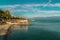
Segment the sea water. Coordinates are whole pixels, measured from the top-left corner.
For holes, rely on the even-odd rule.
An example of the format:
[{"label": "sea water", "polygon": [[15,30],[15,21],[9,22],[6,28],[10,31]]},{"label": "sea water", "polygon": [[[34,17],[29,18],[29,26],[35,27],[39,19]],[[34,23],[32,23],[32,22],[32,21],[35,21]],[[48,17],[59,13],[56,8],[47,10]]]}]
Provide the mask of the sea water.
[{"label": "sea water", "polygon": [[[25,28],[25,29],[21,28],[23,29],[19,28],[21,29],[12,30],[12,32],[8,35],[7,39],[10,40],[60,40],[60,22],[42,22],[32,21],[34,22],[30,22],[30,25],[26,27]],[[4,40],[3,35],[1,38],[0,36],[1,39],[0,40]],[[28,29],[26,29],[26,28],[27,28]]]}]

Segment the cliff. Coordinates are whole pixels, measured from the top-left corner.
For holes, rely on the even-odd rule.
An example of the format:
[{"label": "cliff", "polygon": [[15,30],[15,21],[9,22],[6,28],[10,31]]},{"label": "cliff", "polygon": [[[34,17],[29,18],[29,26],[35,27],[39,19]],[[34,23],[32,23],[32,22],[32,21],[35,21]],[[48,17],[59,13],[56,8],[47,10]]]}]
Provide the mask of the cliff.
[{"label": "cliff", "polygon": [[[11,29],[12,26],[13,28],[21,27],[22,29],[26,29],[27,30],[27,26],[28,26],[28,19],[22,17],[19,17],[19,16],[12,16],[8,10],[4,10],[4,11],[0,10],[0,35],[5,35],[5,36],[8,36],[10,33],[9,32]],[[19,25],[19,26],[16,26],[16,25]],[[1,24],[2,24],[2,25]],[[12,25],[13,25],[13,26]],[[15,25],[15,26],[14,26]],[[3,29],[3,30],[2,30]]]},{"label": "cliff", "polygon": [[16,16],[12,16],[9,11],[10,10],[0,10],[0,24],[5,24],[10,22],[13,23],[13,22],[17,23],[19,23],[15,21],[19,20],[29,20],[27,19],[22,17]]}]

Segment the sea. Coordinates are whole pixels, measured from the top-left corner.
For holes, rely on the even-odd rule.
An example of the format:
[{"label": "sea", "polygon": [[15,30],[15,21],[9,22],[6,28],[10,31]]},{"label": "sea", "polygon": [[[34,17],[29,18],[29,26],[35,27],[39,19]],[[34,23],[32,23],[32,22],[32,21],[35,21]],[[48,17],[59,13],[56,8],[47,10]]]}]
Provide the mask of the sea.
[{"label": "sea", "polygon": [[[50,18],[43,18],[35,17],[37,18],[33,18],[29,21],[29,25],[21,27],[18,29],[13,29],[15,30],[11,29],[12,32],[7,35],[7,37],[3,36],[0,36],[0,40],[60,40],[60,18],[54,17],[55,18],[48,17]],[[6,38],[8,39],[5,39]]]}]

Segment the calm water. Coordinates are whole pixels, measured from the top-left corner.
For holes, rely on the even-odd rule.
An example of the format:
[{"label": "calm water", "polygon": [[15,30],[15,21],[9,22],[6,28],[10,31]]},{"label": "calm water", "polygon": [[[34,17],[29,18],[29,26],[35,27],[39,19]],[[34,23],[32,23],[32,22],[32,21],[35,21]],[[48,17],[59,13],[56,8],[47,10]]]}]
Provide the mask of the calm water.
[{"label": "calm water", "polygon": [[[12,31],[8,36],[8,38],[7,36],[8,40],[60,40],[60,23],[58,22],[59,23],[55,22],[57,23],[47,22],[33,22],[29,23],[32,24],[30,26],[26,26],[25,28],[20,27],[19,29],[13,30]],[[0,38],[0,40],[4,40],[2,35]]]}]

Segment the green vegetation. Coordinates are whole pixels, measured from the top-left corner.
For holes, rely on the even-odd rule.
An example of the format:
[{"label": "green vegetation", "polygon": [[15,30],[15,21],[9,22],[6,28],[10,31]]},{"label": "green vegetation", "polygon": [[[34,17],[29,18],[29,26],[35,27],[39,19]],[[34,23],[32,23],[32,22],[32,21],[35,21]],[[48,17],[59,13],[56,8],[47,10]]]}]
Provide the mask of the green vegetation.
[{"label": "green vegetation", "polygon": [[28,19],[18,16],[12,16],[9,11],[10,10],[3,10],[5,11],[1,10],[0,11],[0,24],[6,24],[8,22],[15,22],[17,20],[28,20]]},{"label": "green vegetation", "polygon": [[4,10],[0,10],[0,21],[4,20],[5,19],[12,17],[11,16],[10,12],[7,10],[2,11]]},{"label": "green vegetation", "polygon": [[11,17],[10,12],[7,10],[4,11],[0,10],[0,17],[4,17],[7,18]]},{"label": "green vegetation", "polygon": [[4,17],[7,18],[11,18],[11,15],[9,11],[7,10],[3,11],[4,13]]},{"label": "green vegetation", "polygon": [[18,16],[11,16],[10,12],[8,11],[10,10],[0,10],[0,20],[11,19],[19,19],[23,20],[26,19]]}]

